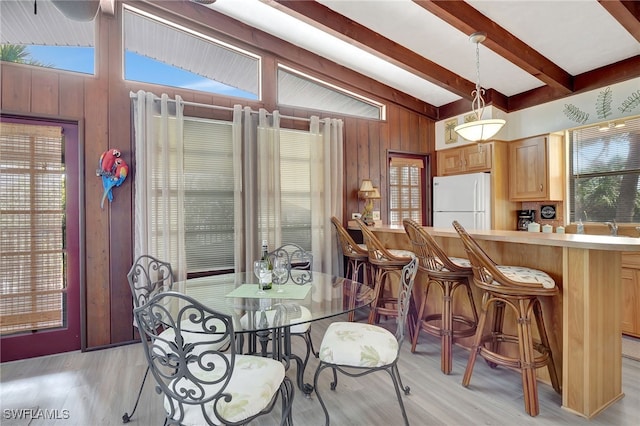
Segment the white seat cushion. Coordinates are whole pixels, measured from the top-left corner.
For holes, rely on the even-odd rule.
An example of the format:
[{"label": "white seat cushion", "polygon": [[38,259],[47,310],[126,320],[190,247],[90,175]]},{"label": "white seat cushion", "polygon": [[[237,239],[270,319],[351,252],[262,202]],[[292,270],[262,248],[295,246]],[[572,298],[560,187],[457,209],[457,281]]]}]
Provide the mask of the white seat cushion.
[{"label": "white seat cushion", "polygon": [[400,257],[406,257],[413,258],[415,257],[415,253],[411,251],[407,250],[399,249],[388,249],[389,253],[390,253],[395,256]]},{"label": "white seat cushion", "polygon": [[449,258],[452,262],[458,266],[464,267],[471,268],[471,263],[468,259],[464,258],[453,257],[449,257]]},{"label": "white seat cushion", "polygon": [[497,265],[497,269],[501,272],[508,278],[513,281],[528,283],[539,283],[545,288],[555,288],[555,281],[546,273],[542,271],[520,266],[513,266]]},{"label": "white seat cushion", "polygon": [[[312,316],[308,308],[300,305],[300,317],[290,319],[290,324],[297,324],[291,326],[291,334],[303,334],[308,330],[311,324]],[[272,326],[277,311],[272,309],[272,310],[265,311],[268,324]],[[243,329],[248,329],[248,315],[245,313],[240,320],[240,324]],[[261,312],[255,312],[255,323],[259,324]]]},{"label": "white seat cushion", "polygon": [[334,322],[326,330],[319,353],[319,359],[324,362],[346,366],[363,367],[377,367],[391,364],[398,357],[398,343],[394,334],[381,327],[364,323],[348,322]]},{"label": "white seat cushion", "polygon": [[[218,401],[218,412],[229,422],[240,422],[262,411],[269,403],[279,388],[285,376],[285,368],[281,362],[268,358],[246,355],[236,355],[233,373],[225,392],[232,394],[231,402],[225,402],[223,398]],[[185,405],[185,416],[182,424],[199,426],[208,424],[203,417],[200,405]],[[225,371],[224,367],[205,372],[195,362],[189,364],[189,370],[192,374],[200,379],[209,381],[220,377]],[[209,418],[217,424],[223,424],[214,414],[213,403],[208,403],[205,408]],[[206,393],[212,395],[219,391],[220,384],[206,384],[202,386]],[[182,379],[179,384],[186,389],[194,390],[197,395],[199,390],[192,382]],[[220,359],[204,356],[202,360],[202,365],[209,361],[220,363]],[[170,409],[169,398],[165,396],[164,406],[168,413]]]}]

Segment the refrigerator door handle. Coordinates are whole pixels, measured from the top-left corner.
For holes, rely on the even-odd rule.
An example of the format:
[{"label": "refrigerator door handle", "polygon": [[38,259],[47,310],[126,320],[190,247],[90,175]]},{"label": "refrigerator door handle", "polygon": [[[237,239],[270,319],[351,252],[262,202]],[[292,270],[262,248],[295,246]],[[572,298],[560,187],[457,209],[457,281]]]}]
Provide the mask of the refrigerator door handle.
[{"label": "refrigerator door handle", "polygon": [[474,183],[473,202],[474,210],[478,211],[478,192],[479,188],[478,184],[478,180],[475,180]]}]

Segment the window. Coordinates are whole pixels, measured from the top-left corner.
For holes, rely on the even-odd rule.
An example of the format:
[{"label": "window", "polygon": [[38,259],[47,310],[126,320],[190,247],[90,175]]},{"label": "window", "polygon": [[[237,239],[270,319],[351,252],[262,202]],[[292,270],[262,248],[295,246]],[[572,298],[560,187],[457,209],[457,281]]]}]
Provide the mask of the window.
[{"label": "window", "polygon": [[66,300],[66,248],[65,179],[64,146],[61,126],[28,125],[2,122],[0,126],[0,227],[0,275],[3,282],[0,297],[0,334],[34,331],[66,326],[65,304]]},{"label": "window", "polygon": [[[22,63],[31,65],[90,74],[95,74],[95,20],[80,21],[67,18],[51,1],[37,1],[37,15],[34,11],[34,2],[24,1],[3,1],[1,6],[0,23],[1,47],[0,56],[3,61]],[[74,7],[70,1],[61,8]]]},{"label": "window", "polygon": [[[187,271],[190,275],[234,270],[234,178],[233,169],[232,122],[184,117],[184,183],[185,187],[184,208]],[[280,129],[280,197],[282,220],[282,242],[294,241],[306,249],[311,249],[311,213],[310,154],[312,137],[308,132]]]},{"label": "window", "polygon": [[261,62],[259,57],[202,34],[130,7],[126,6],[124,12],[124,79],[183,88],[251,99],[260,99],[260,70]]},{"label": "window", "polygon": [[640,116],[617,123],[620,127],[612,123],[573,130],[569,131],[570,149],[570,221],[574,222],[578,220],[594,222],[601,222],[615,220],[620,223],[640,222]]},{"label": "window", "polygon": [[311,250],[311,170],[310,163],[312,136],[307,132],[281,129],[280,136],[280,196],[282,220],[281,238],[283,242],[295,242],[306,250]]},{"label": "window", "polygon": [[389,161],[389,216],[391,225],[402,225],[402,219],[409,218],[420,223],[424,223],[425,199],[424,189],[426,185],[425,181],[426,177],[424,172],[425,168],[425,157],[416,155],[390,154]]},{"label": "window", "polygon": [[278,73],[278,104],[282,105],[305,108],[379,120],[385,119],[385,110],[384,105],[306,75],[279,64]]},{"label": "window", "polygon": [[184,208],[187,269],[189,273],[199,273],[211,271],[234,270],[234,187],[232,135],[232,127],[230,122],[190,118],[184,117],[184,183],[185,187]]}]

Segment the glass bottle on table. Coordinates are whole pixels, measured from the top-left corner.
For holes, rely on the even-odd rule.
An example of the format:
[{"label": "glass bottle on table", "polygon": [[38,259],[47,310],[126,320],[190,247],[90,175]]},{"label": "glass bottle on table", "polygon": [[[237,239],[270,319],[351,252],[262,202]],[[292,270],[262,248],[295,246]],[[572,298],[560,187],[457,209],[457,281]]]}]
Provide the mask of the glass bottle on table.
[{"label": "glass bottle on table", "polygon": [[267,271],[266,271],[262,280],[262,287],[264,290],[268,290],[272,288],[272,276],[273,266],[270,257],[268,253],[268,249],[267,240],[262,240],[262,251],[261,260],[265,262],[267,266]]}]

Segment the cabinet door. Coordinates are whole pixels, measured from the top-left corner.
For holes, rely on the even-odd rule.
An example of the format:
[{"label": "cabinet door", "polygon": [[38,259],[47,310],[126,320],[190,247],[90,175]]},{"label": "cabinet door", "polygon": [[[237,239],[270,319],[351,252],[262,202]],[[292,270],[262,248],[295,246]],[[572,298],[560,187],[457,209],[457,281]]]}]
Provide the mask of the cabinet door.
[{"label": "cabinet door", "polygon": [[535,137],[509,143],[509,160],[510,178],[509,182],[510,196],[511,200],[545,200],[548,194],[547,185],[546,137]]},{"label": "cabinet door", "polygon": [[626,268],[622,268],[622,321],[621,328],[623,333],[640,337],[640,312],[637,311],[640,304],[640,270]]},{"label": "cabinet door", "polygon": [[492,154],[491,145],[487,143],[464,147],[463,150],[463,165],[466,172],[479,172],[490,171],[492,166]]},{"label": "cabinet door", "polygon": [[441,176],[455,174],[459,174],[464,172],[462,157],[462,151],[458,148],[450,149],[438,151],[437,155],[438,163],[438,175]]}]

